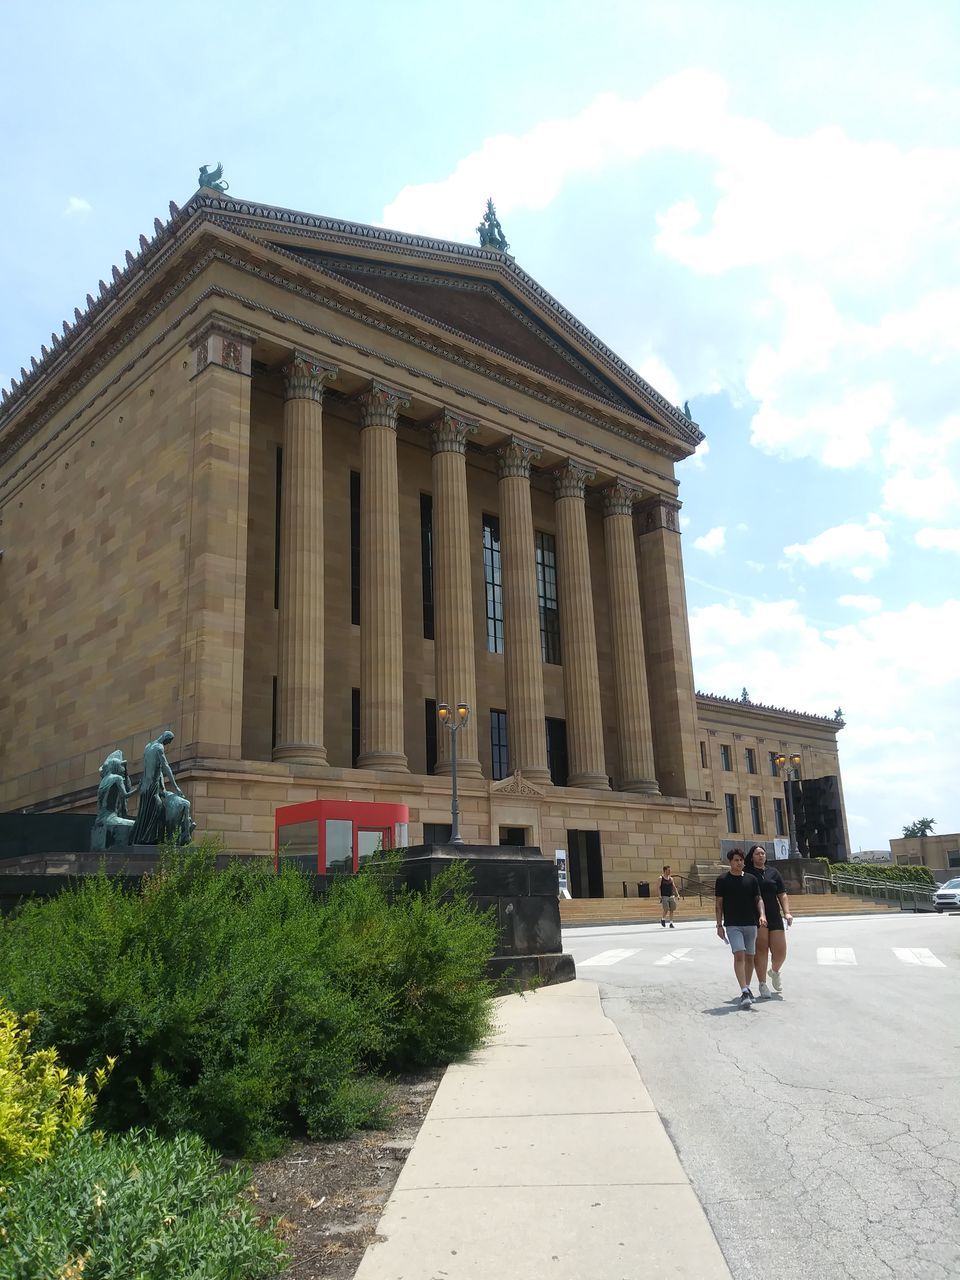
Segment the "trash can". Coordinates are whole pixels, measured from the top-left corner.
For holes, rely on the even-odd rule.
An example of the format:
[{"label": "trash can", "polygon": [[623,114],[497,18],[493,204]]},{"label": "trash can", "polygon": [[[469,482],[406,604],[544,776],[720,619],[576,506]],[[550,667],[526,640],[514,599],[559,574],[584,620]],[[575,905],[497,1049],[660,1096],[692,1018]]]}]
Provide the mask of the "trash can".
[{"label": "trash can", "polygon": [[642,881],[637,883],[637,896],[640,898],[650,898],[650,886],[649,882],[644,882]]}]

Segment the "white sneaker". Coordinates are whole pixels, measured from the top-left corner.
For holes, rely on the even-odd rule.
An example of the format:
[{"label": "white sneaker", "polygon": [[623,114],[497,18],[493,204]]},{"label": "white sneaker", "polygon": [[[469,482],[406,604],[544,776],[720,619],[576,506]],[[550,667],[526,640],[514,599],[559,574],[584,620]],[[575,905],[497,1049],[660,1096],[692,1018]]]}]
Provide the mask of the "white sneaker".
[{"label": "white sneaker", "polygon": [[759,982],[759,997],[763,999],[769,999],[771,996],[771,990],[765,982]]},{"label": "white sneaker", "polygon": [[780,973],[774,970],[771,970],[770,975],[774,991],[778,993],[782,992],[782,981]]}]

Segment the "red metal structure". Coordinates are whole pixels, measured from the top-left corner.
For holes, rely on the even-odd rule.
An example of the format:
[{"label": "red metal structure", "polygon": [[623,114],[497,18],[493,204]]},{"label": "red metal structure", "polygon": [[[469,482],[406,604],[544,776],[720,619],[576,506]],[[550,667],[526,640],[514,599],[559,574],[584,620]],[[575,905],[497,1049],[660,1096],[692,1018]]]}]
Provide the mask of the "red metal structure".
[{"label": "red metal structure", "polygon": [[402,847],[407,844],[408,805],[336,800],[317,800],[279,807],[275,813],[275,866],[279,867],[280,859],[293,862],[311,874],[352,874],[378,850]]}]

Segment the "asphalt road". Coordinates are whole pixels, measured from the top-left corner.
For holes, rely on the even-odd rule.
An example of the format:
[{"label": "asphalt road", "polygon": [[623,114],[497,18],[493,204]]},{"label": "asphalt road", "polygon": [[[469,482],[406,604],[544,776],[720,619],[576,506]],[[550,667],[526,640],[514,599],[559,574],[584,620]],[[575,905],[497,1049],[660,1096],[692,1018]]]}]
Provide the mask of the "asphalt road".
[{"label": "asphalt road", "polygon": [[798,920],[790,932],[783,996],[740,1011],[730,955],[710,924],[681,922],[673,932],[651,925],[566,929],[563,946],[576,959],[579,977],[599,981],[604,1008],[622,1032],[737,1280],[958,1280],[960,1265],[960,917],[899,915]]}]

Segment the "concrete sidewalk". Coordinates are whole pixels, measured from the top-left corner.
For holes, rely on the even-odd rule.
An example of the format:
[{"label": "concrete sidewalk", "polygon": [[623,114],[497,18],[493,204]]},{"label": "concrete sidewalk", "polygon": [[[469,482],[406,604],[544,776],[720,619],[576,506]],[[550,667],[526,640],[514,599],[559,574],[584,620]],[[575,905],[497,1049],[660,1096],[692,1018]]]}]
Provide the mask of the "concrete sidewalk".
[{"label": "concrete sidewalk", "polygon": [[497,1000],[497,1032],[488,1046],[448,1069],[377,1227],[385,1241],[369,1246],[355,1280],[561,1280],[660,1280],[730,1280],[730,1274],[715,1238],[617,1028],[603,1015],[596,983],[577,981]]}]

